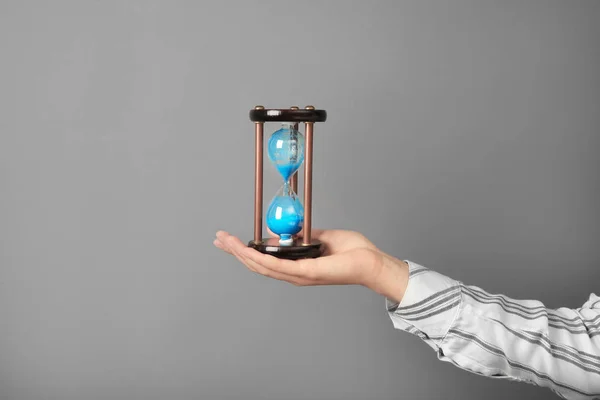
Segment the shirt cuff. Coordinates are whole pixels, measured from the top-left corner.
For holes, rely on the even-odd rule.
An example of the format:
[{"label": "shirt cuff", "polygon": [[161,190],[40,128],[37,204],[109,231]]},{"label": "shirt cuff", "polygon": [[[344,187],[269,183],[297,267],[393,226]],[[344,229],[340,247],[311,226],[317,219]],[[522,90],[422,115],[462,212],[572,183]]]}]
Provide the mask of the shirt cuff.
[{"label": "shirt cuff", "polygon": [[409,281],[404,295],[400,303],[394,302],[386,298],[386,304],[389,315],[396,329],[401,329],[433,342],[439,345],[447,333],[459,312],[461,301],[461,287],[460,282],[407,260],[409,267]]}]

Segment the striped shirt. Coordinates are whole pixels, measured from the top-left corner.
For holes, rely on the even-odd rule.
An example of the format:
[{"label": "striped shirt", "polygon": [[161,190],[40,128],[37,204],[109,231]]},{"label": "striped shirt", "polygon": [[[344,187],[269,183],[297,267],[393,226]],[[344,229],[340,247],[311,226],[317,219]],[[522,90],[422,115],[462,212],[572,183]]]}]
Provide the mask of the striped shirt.
[{"label": "striped shirt", "polygon": [[386,299],[389,314],[395,328],[406,331],[419,337],[437,352],[438,359],[452,364],[469,372],[492,378],[500,378],[529,383],[548,388],[560,397],[566,399],[600,399],[600,297],[591,294],[588,301],[579,309],[562,308],[554,309],[546,308],[541,302],[533,300],[516,300],[500,294],[490,294],[478,287],[467,285],[409,261],[409,281],[404,297],[399,304]]}]

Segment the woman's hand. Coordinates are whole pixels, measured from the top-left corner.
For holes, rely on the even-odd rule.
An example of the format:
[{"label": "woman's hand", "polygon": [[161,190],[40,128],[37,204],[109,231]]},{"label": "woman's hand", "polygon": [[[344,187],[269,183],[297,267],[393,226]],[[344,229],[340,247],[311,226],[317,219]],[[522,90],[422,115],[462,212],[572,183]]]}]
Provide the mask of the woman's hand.
[{"label": "woman's hand", "polygon": [[325,252],[323,256],[315,259],[287,260],[261,253],[243,243],[236,237],[222,231],[218,232],[213,245],[234,256],[249,269],[264,276],[291,283],[297,286],[338,285],[361,285],[369,288],[393,300],[400,302],[405,290],[408,280],[408,266],[403,262],[382,252],[372,243],[360,233],[346,230],[312,230],[312,237],[321,241],[325,244]]}]

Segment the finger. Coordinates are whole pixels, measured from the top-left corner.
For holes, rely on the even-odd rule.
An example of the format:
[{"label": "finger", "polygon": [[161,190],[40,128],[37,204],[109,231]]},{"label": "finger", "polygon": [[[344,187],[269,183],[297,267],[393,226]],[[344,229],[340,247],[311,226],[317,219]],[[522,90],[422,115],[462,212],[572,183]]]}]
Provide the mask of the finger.
[{"label": "finger", "polygon": [[226,250],[232,253],[240,253],[241,249],[246,249],[249,247],[240,240],[240,239],[226,232],[221,231],[217,233],[217,238],[222,244]]},{"label": "finger", "polygon": [[359,255],[351,252],[338,254],[314,259],[306,259],[295,261],[281,260],[274,257],[256,252],[245,252],[244,256],[258,264],[274,272],[281,273],[316,282],[320,282],[330,284],[351,284],[360,282],[361,265],[367,266],[369,261]]},{"label": "finger", "polygon": [[237,254],[236,254],[235,250],[231,248],[231,244],[230,243],[233,237],[226,232],[220,230],[217,234],[217,238],[213,242],[216,247],[221,249],[231,255],[235,257],[250,270],[253,272],[258,272],[251,266],[246,264],[242,258]]},{"label": "finger", "polygon": [[275,279],[280,281],[284,281],[293,284],[297,286],[311,286],[318,285],[319,282],[309,280],[271,270],[251,260],[244,256],[240,258],[244,259],[244,263],[247,267],[251,268],[256,272],[266,277]]},{"label": "finger", "polygon": [[219,232],[217,235],[224,246],[227,249],[238,258],[238,260],[252,270],[265,276],[272,277],[279,280],[282,280],[297,284],[309,284],[310,280],[305,277],[294,276],[293,274],[289,274],[284,271],[279,270],[268,267],[249,256],[249,254],[257,258],[261,255],[266,256],[269,260],[273,260],[274,263],[280,262],[285,263],[294,263],[289,260],[282,260],[272,256],[265,255],[253,249],[248,247],[238,238],[225,232]]},{"label": "finger", "polygon": [[217,231],[216,236],[219,240],[224,241],[222,240],[226,238],[227,237],[231,235],[227,232],[222,230],[218,230],[220,231]]},{"label": "finger", "polygon": [[280,272],[270,270],[252,260],[246,256],[247,252],[262,254],[257,251],[246,246],[237,237],[227,234],[220,234],[221,239],[216,239],[225,242],[224,247],[226,247],[228,252],[232,254],[243,264],[249,269],[264,276],[276,279],[276,280],[285,281],[297,285],[308,285],[312,283],[308,280]]},{"label": "finger", "polygon": [[215,239],[213,242],[214,246],[232,255],[233,255],[229,249],[225,248],[223,244],[219,239]]},{"label": "finger", "polygon": [[258,271],[241,256],[239,254],[233,253],[233,254],[238,260],[241,263],[248,269],[253,272],[258,273],[259,273]]},{"label": "finger", "polygon": [[243,264],[252,271],[267,277],[282,281],[288,282],[300,286],[305,286],[313,283],[308,280],[280,272],[270,270],[259,264],[253,261],[244,254],[247,252],[253,252],[261,254],[257,251],[246,246],[237,238],[235,236],[229,235],[226,240],[228,244],[228,250]]},{"label": "finger", "polygon": [[266,254],[254,251],[244,250],[242,253],[244,257],[261,266],[271,271],[314,281],[319,280],[309,272],[309,264],[314,264],[316,259],[309,259],[297,260],[295,261],[282,259]]},{"label": "finger", "polygon": [[232,244],[238,244],[234,242],[235,237],[227,232],[223,231],[218,231],[216,234],[216,238],[220,243],[223,249],[233,255],[232,250],[233,252]]},{"label": "finger", "polygon": [[245,264],[244,261],[239,254],[240,247],[247,248],[239,239],[232,235],[224,231],[220,231],[216,234],[217,238],[214,242],[217,247],[234,256],[241,262]]},{"label": "finger", "polygon": [[230,247],[227,243],[227,239],[230,235],[228,233],[224,232],[219,232],[218,234],[217,232],[217,237],[213,242],[214,245],[218,248],[226,252],[231,255],[234,255],[231,248]]},{"label": "finger", "polygon": [[261,253],[247,246],[238,238],[225,232],[221,231],[217,233],[218,240],[224,250],[233,255],[243,264],[251,270],[265,276],[299,285],[316,285],[321,284],[318,279],[312,278],[313,274],[309,271],[305,270],[302,265],[315,260],[301,260],[297,261],[285,260]]}]

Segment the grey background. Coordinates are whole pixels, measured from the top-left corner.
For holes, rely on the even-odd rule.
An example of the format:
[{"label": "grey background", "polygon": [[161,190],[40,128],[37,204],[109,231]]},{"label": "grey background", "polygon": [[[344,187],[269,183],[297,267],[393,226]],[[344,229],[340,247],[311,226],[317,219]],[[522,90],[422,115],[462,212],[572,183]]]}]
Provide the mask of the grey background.
[{"label": "grey background", "polygon": [[[313,104],[329,111],[329,121],[315,128],[314,225],[360,230],[385,250],[493,292],[541,300],[551,307],[579,307],[599,286],[599,182],[597,178],[600,119],[600,1],[321,1],[52,1],[0,1],[0,399],[75,399],[545,399],[553,396],[547,389],[478,377],[437,360],[434,352],[417,338],[393,329],[381,297],[357,287],[299,288],[255,275],[212,246],[215,231],[223,228],[247,240],[252,236],[253,184],[253,127],[246,114],[256,103],[272,107]],[[266,201],[281,184],[276,172],[266,163]]]}]

